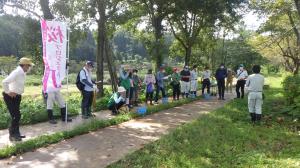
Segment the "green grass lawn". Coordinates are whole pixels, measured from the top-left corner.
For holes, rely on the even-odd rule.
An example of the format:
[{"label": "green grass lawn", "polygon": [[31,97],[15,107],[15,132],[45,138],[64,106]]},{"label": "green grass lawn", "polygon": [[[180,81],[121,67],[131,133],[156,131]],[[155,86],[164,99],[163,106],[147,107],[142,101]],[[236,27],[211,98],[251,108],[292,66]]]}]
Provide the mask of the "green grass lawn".
[{"label": "green grass lawn", "polygon": [[[156,167],[166,168],[187,167],[226,167],[230,168],[235,167],[268,167],[281,168],[300,167],[300,139],[299,130],[292,129],[300,126],[299,122],[294,122],[292,116],[285,116],[281,112],[284,108],[282,90],[280,87],[281,79],[272,77],[267,79],[267,83],[272,87],[265,92],[266,98],[263,109],[264,115],[269,117],[264,119],[260,125],[253,125],[249,122],[250,118],[247,109],[247,100],[236,100],[231,102],[224,107],[217,110],[209,114],[202,116],[193,122],[180,127],[159,140],[144,147],[144,148],[129,155],[120,161],[109,166],[110,168],[127,167],[149,168]],[[278,122],[278,117],[285,117],[283,122]]]}]

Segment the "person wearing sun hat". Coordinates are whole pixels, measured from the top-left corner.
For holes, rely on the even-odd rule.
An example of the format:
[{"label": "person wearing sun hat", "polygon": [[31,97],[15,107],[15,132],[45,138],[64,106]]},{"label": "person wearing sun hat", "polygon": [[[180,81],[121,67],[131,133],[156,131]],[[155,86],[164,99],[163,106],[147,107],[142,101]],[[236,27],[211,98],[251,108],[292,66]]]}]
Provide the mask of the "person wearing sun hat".
[{"label": "person wearing sun hat", "polygon": [[[246,82],[246,80],[248,76],[247,70],[244,69],[244,65],[242,64],[240,64],[239,67],[238,71],[237,69],[237,74],[236,78],[237,78],[236,90],[237,98],[242,98],[243,100],[244,96],[244,90]],[[241,94],[240,92],[241,89]]]},{"label": "person wearing sun hat", "polygon": [[117,111],[126,103],[126,90],[125,88],[121,86],[122,87],[118,87],[118,91],[114,93],[113,94],[110,98],[108,104],[108,109],[112,111],[112,115],[116,115],[120,112]]},{"label": "person wearing sun hat", "polygon": [[20,109],[20,105],[22,97],[21,95],[24,93],[25,80],[26,74],[30,72],[32,66],[34,66],[34,65],[31,59],[24,57],[19,60],[19,66],[14,70],[2,81],[3,87],[3,98],[11,117],[11,123],[9,129],[9,139],[12,141],[21,141],[25,136],[20,134],[19,126],[19,122],[21,117]]}]

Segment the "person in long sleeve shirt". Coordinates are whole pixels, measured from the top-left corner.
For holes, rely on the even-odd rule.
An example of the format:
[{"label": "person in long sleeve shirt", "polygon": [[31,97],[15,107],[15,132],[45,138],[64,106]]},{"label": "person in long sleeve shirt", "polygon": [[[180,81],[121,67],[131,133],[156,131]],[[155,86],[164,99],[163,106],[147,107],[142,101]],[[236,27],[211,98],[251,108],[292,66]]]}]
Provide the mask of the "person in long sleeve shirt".
[{"label": "person in long sleeve shirt", "polygon": [[144,83],[146,86],[145,91],[146,89],[146,103],[147,105],[148,101],[150,101],[150,105],[153,105],[152,100],[153,100],[154,84],[156,84],[156,80],[154,75],[152,73],[152,69],[149,69],[147,74],[146,74],[144,79]]},{"label": "person in long sleeve shirt", "polygon": [[205,89],[206,87],[207,89],[207,94],[210,94],[210,88],[211,82],[210,84],[211,70],[210,72],[209,67],[205,67],[205,69],[203,73],[202,74],[202,95],[204,95]]},{"label": "person in long sleeve shirt", "polygon": [[164,74],[165,70],[164,67],[160,67],[160,71],[157,72],[156,79],[156,83],[157,85],[156,90],[155,103],[158,103],[159,95],[160,90],[162,92],[162,96],[163,98],[166,97],[165,89],[164,85],[164,81],[166,78]]},{"label": "person in long sleeve shirt", "polygon": [[262,112],[263,96],[264,77],[264,76],[260,74],[260,71],[261,69],[259,65],[255,65],[252,69],[255,74],[250,75],[247,79],[246,83],[246,87],[247,87],[249,92],[248,97],[248,107],[252,122],[260,121],[261,119]]},{"label": "person in long sleeve shirt", "polygon": [[218,68],[216,72],[215,77],[217,81],[219,96],[219,100],[225,100],[224,96],[225,92],[225,79],[227,76],[227,71],[223,63],[222,65],[221,63],[220,68]]},{"label": "person in long sleeve shirt", "polygon": [[113,94],[110,99],[108,103],[108,109],[112,111],[112,115],[116,115],[120,112],[117,111],[125,104],[126,91],[124,87],[118,87],[118,92],[114,93]]},{"label": "person in long sleeve shirt", "polygon": [[[248,76],[247,70],[244,69],[244,65],[242,63],[237,71],[237,79],[236,90],[237,98],[242,98],[243,100],[244,96],[244,90],[246,82],[246,80]],[[240,92],[241,89],[241,94]]]},{"label": "person in long sleeve shirt", "polygon": [[94,67],[94,65],[92,61],[87,61],[85,66],[80,72],[80,81],[85,85],[83,90],[82,93],[82,106],[81,104],[82,110],[82,118],[86,119],[92,116],[91,111],[92,101],[93,103],[94,90],[97,90],[97,86],[95,84],[92,80],[92,71]]},{"label": "person in long sleeve shirt", "polygon": [[19,122],[21,117],[20,109],[20,105],[22,96],[21,96],[24,92],[25,79],[26,75],[30,70],[30,68],[34,65],[30,59],[24,57],[20,59],[19,64],[19,65],[15,70],[11,72],[9,76],[4,79],[2,83],[3,85],[3,95],[5,103],[9,112],[11,116],[11,124],[9,128],[9,139],[12,141],[21,141],[25,136],[20,134],[19,126]]}]

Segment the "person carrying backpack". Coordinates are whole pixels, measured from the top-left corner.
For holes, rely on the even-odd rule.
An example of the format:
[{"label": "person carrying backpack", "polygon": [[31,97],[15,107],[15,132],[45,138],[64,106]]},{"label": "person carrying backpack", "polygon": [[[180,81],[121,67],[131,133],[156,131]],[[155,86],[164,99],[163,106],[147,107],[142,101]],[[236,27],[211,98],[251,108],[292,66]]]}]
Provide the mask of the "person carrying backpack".
[{"label": "person carrying backpack", "polygon": [[98,89],[95,82],[93,81],[92,80],[92,71],[94,67],[94,65],[92,61],[87,61],[85,65],[78,75],[79,81],[77,79],[76,84],[77,86],[80,91],[81,91],[82,95],[82,102],[81,106],[82,110],[82,118],[86,119],[90,117],[92,117],[92,110],[91,108],[93,100],[94,91],[95,89],[98,93]]},{"label": "person carrying backpack", "polygon": [[145,75],[144,82],[146,86],[146,103],[147,105],[148,101],[150,101],[150,105],[153,105],[152,101],[153,99],[154,87],[155,87],[154,85],[156,84],[156,80],[154,75],[152,73],[152,69],[149,69],[147,74]]}]

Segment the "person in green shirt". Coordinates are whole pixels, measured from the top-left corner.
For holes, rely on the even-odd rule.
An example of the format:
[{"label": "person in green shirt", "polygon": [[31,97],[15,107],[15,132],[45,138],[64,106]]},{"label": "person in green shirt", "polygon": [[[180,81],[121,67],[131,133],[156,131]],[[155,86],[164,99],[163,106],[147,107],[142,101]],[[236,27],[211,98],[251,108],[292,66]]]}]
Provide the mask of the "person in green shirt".
[{"label": "person in green shirt", "polygon": [[180,92],[180,83],[181,77],[177,68],[173,68],[173,74],[171,76],[171,85],[173,88],[173,101],[178,100],[179,100]]},{"label": "person in green shirt", "polygon": [[108,109],[112,111],[112,115],[116,115],[120,112],[117,111],[126,103],[126,89],[123,87],[118,87],[118,91],[114,93],[113,94],[110,98],[108,104]]}]

